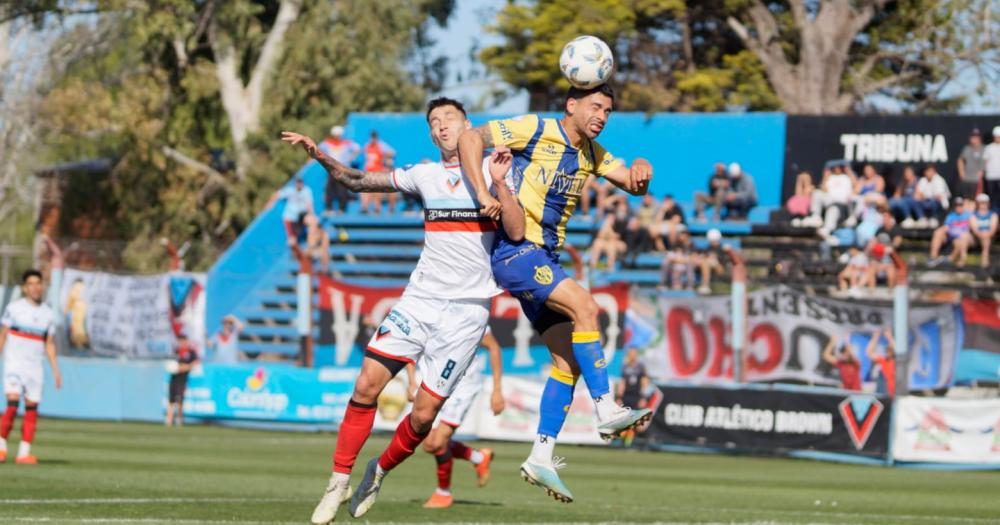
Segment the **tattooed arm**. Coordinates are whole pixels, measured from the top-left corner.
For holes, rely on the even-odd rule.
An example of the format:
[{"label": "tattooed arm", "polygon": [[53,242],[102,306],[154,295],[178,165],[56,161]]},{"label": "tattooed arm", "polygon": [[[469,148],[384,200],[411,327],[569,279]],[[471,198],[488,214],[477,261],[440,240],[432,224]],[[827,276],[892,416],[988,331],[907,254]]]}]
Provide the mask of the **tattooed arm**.
[{"label": "tattooed arm", "polygon": [[399,191],[391,184],[391,175],[387,173],[374,173],[361,171],[344,165],[322,152],[310,137],[285,130],[282,134],[282,140],[292,145],[301,144],[309,156],[317,161],[325,168],[329,175],[353,192],[374,192],[381,193]]},{"label": "tattooed arm", "polygon": [[499,219],[502,205],[492,196],[487,188],[482,170],[482,164],[483,154],[486,149],[494,147],[492,135],[488,125],[466,130],[460,135],[458,143],[459,154],[462,167],[471,182],[478,201],[481,206],[481,213],[494,219]]}]

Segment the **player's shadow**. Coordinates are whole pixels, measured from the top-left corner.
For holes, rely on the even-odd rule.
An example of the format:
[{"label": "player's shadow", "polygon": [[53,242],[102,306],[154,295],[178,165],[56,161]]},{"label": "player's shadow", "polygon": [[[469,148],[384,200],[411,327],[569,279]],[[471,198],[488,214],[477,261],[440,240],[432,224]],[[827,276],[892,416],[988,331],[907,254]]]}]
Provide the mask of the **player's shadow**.
[{"label": "player's shadow", "polygon": [[[455,499],[453,501],[453,505],[483,506],[490,506],[494,507],[499,506],[503,506],[503,503],[493,502],[485,502],[481,501],[465,500]],[[421,504],[423,503],[423,500],[412,499],[411,502]]]},{"label": "player's shadow", "polygon": [[64,465],[71,464],[71,462],[67,460],[59,459],[47,459],[43,460],[40,460],[39,463],[40,466],[56,465]]}]

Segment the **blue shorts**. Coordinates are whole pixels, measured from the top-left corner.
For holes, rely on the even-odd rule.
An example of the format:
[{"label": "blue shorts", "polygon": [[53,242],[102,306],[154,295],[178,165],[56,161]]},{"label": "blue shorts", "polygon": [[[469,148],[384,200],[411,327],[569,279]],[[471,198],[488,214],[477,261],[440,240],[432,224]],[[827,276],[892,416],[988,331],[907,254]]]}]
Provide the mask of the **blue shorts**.
[{"label": "blue shorts", "polygon": [[494,277],[498,284],[518,299],[526,316],[540,335],[553,325],[571,321],[568,317],[547,307],[544,303],[559,283],[569,278],[559,263],[557,254],[527,241],[516,243],[500,238],[495,245],[492,257],[492,268]]}]

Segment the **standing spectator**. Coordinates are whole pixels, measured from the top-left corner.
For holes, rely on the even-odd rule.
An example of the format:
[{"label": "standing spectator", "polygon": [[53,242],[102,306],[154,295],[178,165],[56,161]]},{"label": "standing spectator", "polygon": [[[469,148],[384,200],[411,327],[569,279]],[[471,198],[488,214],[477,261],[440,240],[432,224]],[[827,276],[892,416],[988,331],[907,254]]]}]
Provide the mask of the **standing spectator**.
[{"label": "standing spectator", "polygon": [[[796,179],[794,194],[788,200],[785,207],[792,218],[792,227],[806,226],[803,219],[809,215],[810,211],[813,193],[816,189],[811,174],[807,171],[800,172]],[[817,227],[821,224],[816,224],[812,227]]]},{"label": "standing spectator", "polygon": [[711,206],[713,209],[713,220],[719,223],[721,213],[726,195],[730,187],[730,180],[726,173],[726,168],[724,164],[720,162],[715,164],[713,173],[709,179],[707,192],[696,192],[694,196],[696,209],[696,220],[703,222],[706,220],[705,213],[705,206]]},{"label": "standing spectator", "polygon": [[854,199],[854,188],[855,178],[849,166],[842,163],[835,163],[824,170],[823,180],[821,182],[821,190],[813,192],[813,197],[811,205],[812,216],[809,220],[809,225],[821,223],[820,236],[826,237],[836,230],[840,223],[849,216],[851,205]]},{"label": "standing spectator", "polygon": [[[887,328],[881,331],[876,330],[872,335],[867,346],[866,351],[868,358],[872,361],[873,365],[878,365],[878,375],[876,392],[881,393],[886,393],[891,397],[895,396],[896,375],[895,344],[891,329]],[[884,350],[884,354],[880,355],[875,351],[883,337],[887,341]]]},{"label": "standing spectator", "polygon": [[990,251],[992,240],[998,229],[998,214],[991,207],[990,199],[988,195],[981,193],[975,198],[975,211],[971,219],[971,228],[974,240],[978,242],[982,249],[980,264],[981,267],[985,268],[989,267]]},{"label": "standing spectator", "polygon": [[957,162],[957,167],[959,176],[957,194],[970,201],[983,191],[982,187],[984,171],[984,147],[979,129],[975,128],[970,132],[969,143],[963,147]]},{"label": "standing spectator", "polygon": [[[829,342],[822,353],[822,359],[839,371],[841,383],[841,387],[846,390],[857,391],[861,391],[860,362],[852,350],[848,337],[841,343],[835,335]],[[834,352],[839,348],[840,352]]]},{"label": "standing spectator", "polygon": [[938,174],[934,166],[929,165],[924,168],[923,175],[917,184],[915,197],[927,220],[922,223],[919,219],[916,227],[926,227],[937,228],[939,224],[939,216],[947,209],[950,196],[950,191],[944,178]]},{"label": "standing spectator", "polygon": [[711,293],[711,282],[713,274],[722,275],[725,271],[725,261],[727,261],[729,252],[732,248],[725,246],[721,243],[722,237],[720,230],[713,228],[707,232],[706,237],[708,241],[708,245],[706,249],[696,254],[695,262],[698,266],[700,271],[701,281],[697,291],[701,294],[707,294]]},{"label": "standing spectator", "polygon": [[[377,131],[373,130],[370,135],[370,141],[364,146],[365,160],[364,171],[371,173],[384,173],[390,171],[396,153],[394,149],[385,142],[380,140]],[[383,202],[387,194],[381,193],[361,193],[361,213],[369,213],[374,209],[374,214],[381,214]],[[395,204],[395,193],[390,196],[390,213],[394,212]]]},{"label": "standing spectator", "polygon": [[1000,206],[1000,126],[993,127],[993,142],[984,148],[983,156],[984,168],[984,191],[989,196],[994,207]]},{"label": "standing spectator", "polygon": [[286,200],[286,205],[282,214],[282,218],[288,241],[289,246],[297,246],[299,237],[303,233],[305,216],[313,213],[313,195],[310,188],[305,186],[301,175],[296,175],[294,185],[286,187],[278,191],[269,201],[268,208],[272,206],[279,200]]},{"label": "standing spectator", "polygon": [[176,370],[172,371],[170,378],[168,403],[167,407],[165,425],[170,426],[175,425],[183,426],[183,405],[189,373],[199,362],[197,353],[184,332],[177,334],[177,345],[175,349],[176,361]]},{"label": "standing spectator", "polygon": [[[360,146],[352,140],[343,138],[344,128],[338,124],[331,128],[329,136],[318,146],[322,151],[344,165],[352,166],[360,154]],[[350,199],[350,191],[334,178],[328,175],[325,187],[324,198],[324,215],[331,216],[335,213],[333,202],[337,202],[340,213],[345,213]]]},{"label": "standing spectator", "polygon": [[326,274],[330,274],[330,237],[326,230],[324,229],[315,215],[311,214],[306,217],[305,222],[307,231],[306,236],[306,254],[311,259],[319,259],[320,263],[320,273]]},{"label": "standing spectator", "polygon": [[[624,406],[638,408],[647,408],[652,387],[650,379],[646,371],[644,364],[640,362],[638,350],[633,347],[626,352],[625,358],[622,366],[621,377],[615,390],[616,399]],[[635,430],[631,430],[622,435],[625,447],[630,446],[635,436]]]},{"label": "standing spectator", "polygon": [[596,269],[602,254],[606,257],[608,270],[614,270],[618,256],[625,253],[627,247],[624,241],[629,220],[629,209],[628,202],[624,199],[619,199],[608,205],[611,209],[605,216],[600,228],[595,236],[591,246],[590,265],[592,269]]},{"label": "standing spectator", "polygon": [[[958,267],[964,267],[969,246],[972,242],[971,225],[973,214],[966,206],[963,197],[955,197],[952,210],[945,219],[945,224],[935,230],[931,241],[929,266],[934,267],[948,260],[955,262]],[[951,255],[947,258],[939,256],[940,250],[948,244],[952,246]]]},{"label": "standing spectator", "polygon": [[[650,231],[656,251],[662,252],[666,251],[667,246],[671,246],[677,243],[680,233],[687,230],[683,211],[673,198],[673,196],[668,194],[664,197],[664,201],[657,212],[654,223]],[[664,238],[668,241],[664,244]]]},{"label": "standing spectator", "polygon": [[239,344],[239,335],[243,328],[243,324],[233,315],[227,315],[223,320],[223,329],[209,340],[208,346],[214,350],[213,362],[221,364],[234,364],[238,363],[240,359]]},{"label": "standing spectator", "polygon": [[900,226],[907,229],[916,227],[918,223],[926,224],[924,213],[916,198],[916,192],[918,181],[914,169],[910,166],[906,166],[903,170],[901,178],[896,187],[894,195],[889,202],[889,207],[893,214],[900,221]]},{"label": "standing spectator", "polygon": [[727,214],[726,219],[747,219],[751,209],[757,205],[758,197],[754,181],[751,175],[743,171],[738,163],[732,162],[727,169],[730,180],[730,189],[725,195],[723,199]]}]

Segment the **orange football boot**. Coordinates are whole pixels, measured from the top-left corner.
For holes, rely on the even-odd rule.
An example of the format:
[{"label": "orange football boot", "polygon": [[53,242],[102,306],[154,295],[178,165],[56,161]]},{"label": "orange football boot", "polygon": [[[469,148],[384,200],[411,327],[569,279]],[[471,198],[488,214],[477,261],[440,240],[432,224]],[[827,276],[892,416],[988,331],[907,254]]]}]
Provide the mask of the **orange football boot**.
[{"label": "orange football boot", "polygon": [[430,509],[438,509],[451,507],[453,503],[453,497],[451,494],[443,495],[436,491],[435,491],[429,499],[424,503],[423,507]]},{"label": "orange football boot", "polygon": [[28,455],[23,457],[18,457],[15,462],[16,464],[27,465],[35,465],[39,462],[36,457],[32,455]]},{"label": "orange football boot", "polygon": [[479,450],[482,455],[483,453],[483,460],[477,465],[475,465],[478,481],[478,487],[485,487],[490,478],[490,465],[494,457],[494,452],[489,448],[484,448]]},{"label": "orange football boot", "polygon": [[1,452],[0,450],[0,462],[5,462],[7,458],[7,452],[6,450],[2,450]]}]

